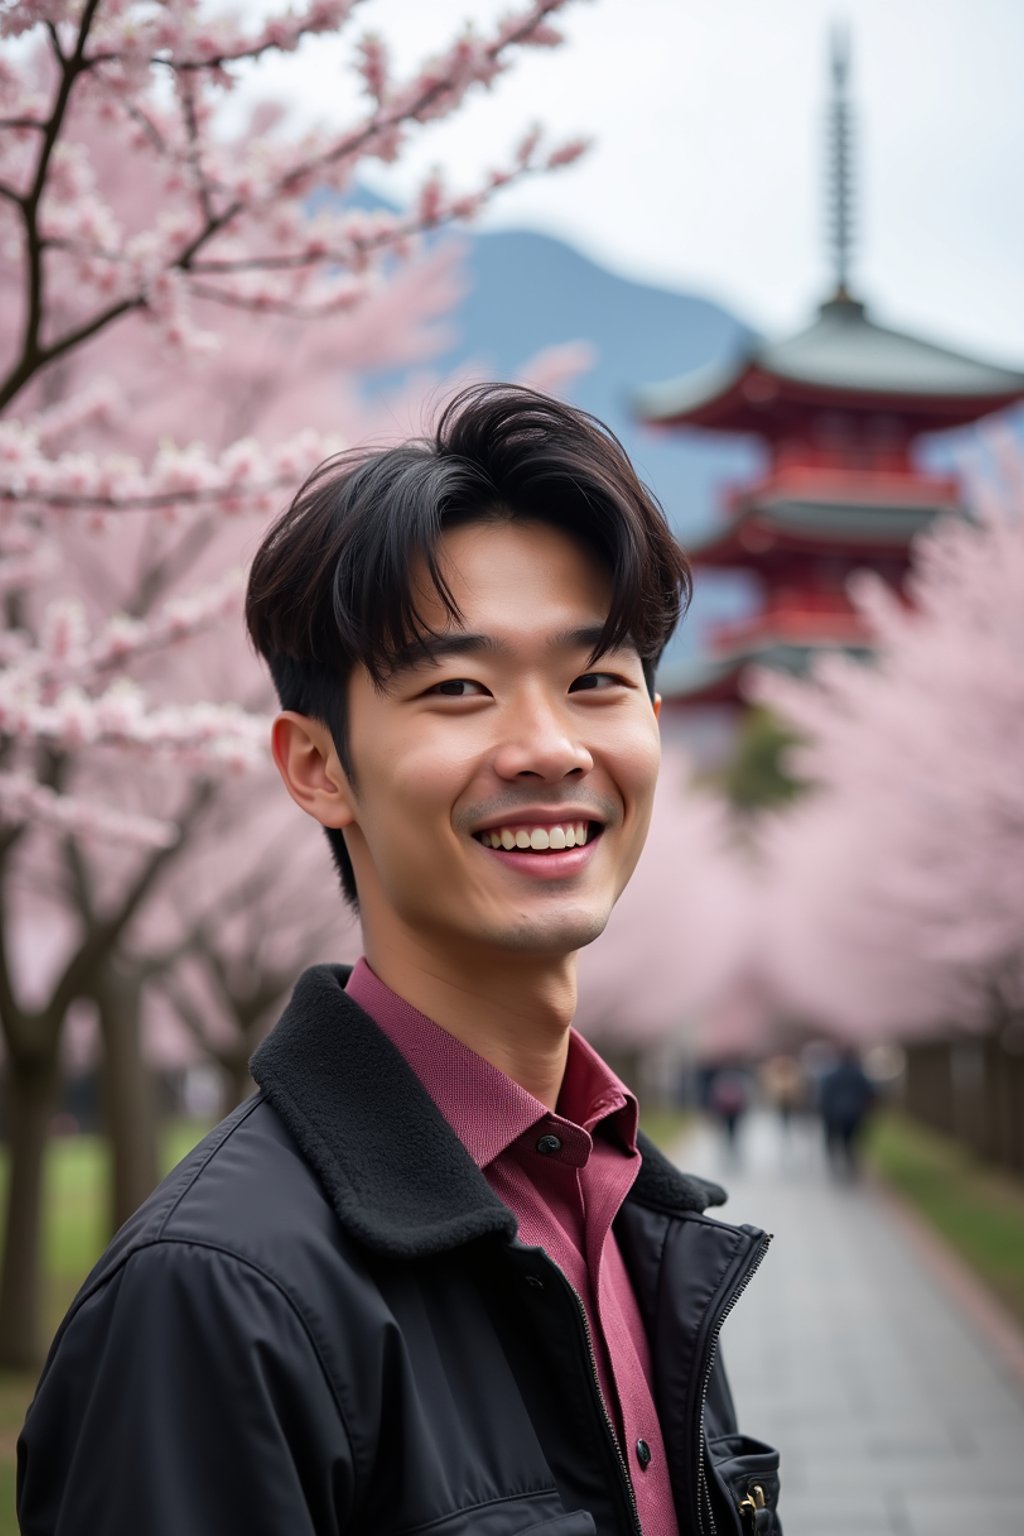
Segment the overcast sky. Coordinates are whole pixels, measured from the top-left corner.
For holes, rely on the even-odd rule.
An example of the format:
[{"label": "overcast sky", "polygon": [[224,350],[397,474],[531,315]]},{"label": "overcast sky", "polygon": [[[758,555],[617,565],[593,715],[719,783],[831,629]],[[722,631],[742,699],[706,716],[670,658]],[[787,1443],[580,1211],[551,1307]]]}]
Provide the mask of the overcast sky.
[{"label": "overcast sky", "polygon": [[[411,153],[378,180],[379,189],[401,196],[434,162],[447,166],[453,184],[469,186],[482,168],[502,160],[525,126],[539,117],[556,137],[587,133],[597,141],[585,163],[507,192],[484,219],[484,226],[527,227],[553,232],[619,273],[718,299],[762,331],[783,331],[801,325],[828,286],[830,268],[825,235],[825,119],[829,23],[845,19],[852,35],[857,243],[853,286],[880,320],[1024,369],[1024,0],[748,0],[579,0],[564,14],[565,48],[526,54],[513,73],[449,122],[422,131]],[[510,0],[374,0],[357,10],[348,37],[371,25],[392,41],[398,61],[407,65],[454,34],[469,15],[483,22],[509,9]],[[338,77],[343,53],[319,42],[265,77],[275,93],[302,74],[303,109],[325,117],[344,103]]]}]

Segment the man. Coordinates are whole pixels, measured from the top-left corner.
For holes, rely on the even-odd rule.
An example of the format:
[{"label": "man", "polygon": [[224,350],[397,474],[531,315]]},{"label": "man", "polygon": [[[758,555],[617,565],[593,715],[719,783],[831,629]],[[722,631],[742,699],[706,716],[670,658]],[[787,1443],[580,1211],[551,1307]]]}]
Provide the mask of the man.
[{"label": "man", "polygon": [[25,1536],[358,1536],[568,1536],[776,1531],[777,1454],[739,1434],[716,1350],[718,1331],[768,1244],[763,1232],[706,1218],[722,1191],[679,1173],[636,1133],[636,1099],[573,1030],[576,952],[600,934],[644,844],[659,758],[653,669],[688,593],[688,567],[618,443],[588,416],[523,389],[479,385],[447,407],[432,440],[346,458],[317,472],[263,543],[252,566],[246,620],[281,697],[272,750],[289,795],[326,829],[347,897],[358,906],[366,955],[353,970],[321,965],[302,976],[288,1009],[251,1064],[260,1091],[207,1138],[124,1228],[83,1289],[57,1339],[22,1437],[19,1494]]},{"label": "man", "polygon": [[855,1180],[859,1177],[861,1143],[877,1098],[876,1088],[865,1071],[856,1047],[848,1046],[841,1051],[837,1060],[822,1078],[819,1090],[819,1104],[825,1141],[826,1156],[832,1175],[839,1180]]}]

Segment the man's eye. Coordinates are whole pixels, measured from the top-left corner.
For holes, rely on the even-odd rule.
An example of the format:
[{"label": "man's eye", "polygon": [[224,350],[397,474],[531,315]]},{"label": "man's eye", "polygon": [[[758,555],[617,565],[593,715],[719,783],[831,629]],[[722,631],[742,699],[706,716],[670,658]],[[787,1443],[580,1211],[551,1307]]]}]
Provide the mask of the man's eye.
[{"label": "man's eye", "polygon": [[465,679],[449,679],[435,685],[426,691],[428,695],[447,697],[462,698],[484,696],[486,691],[481,684]]},{"label": "man's eye", "polygon": [[578,677],[570,686],[569,692],[588,691],[603,689],[623,684],[623,679],[614,674],[603,672],[591,672]]}]

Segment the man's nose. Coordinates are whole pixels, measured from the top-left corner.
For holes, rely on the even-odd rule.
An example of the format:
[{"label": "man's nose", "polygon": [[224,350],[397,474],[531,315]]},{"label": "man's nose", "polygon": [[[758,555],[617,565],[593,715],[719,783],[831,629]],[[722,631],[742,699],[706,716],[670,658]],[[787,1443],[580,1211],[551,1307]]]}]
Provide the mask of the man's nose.
[{"label": "man's nose", "polygon": [[570,775],[584,775],[593,768],[593,757],[579,735],[578,724],[552,701],[536,697],[524,698],[509,705],[503,724],[503,734],[495,755],[494,767],[500,777],[510,779],[532,776],[546,782],[556,782]]}]

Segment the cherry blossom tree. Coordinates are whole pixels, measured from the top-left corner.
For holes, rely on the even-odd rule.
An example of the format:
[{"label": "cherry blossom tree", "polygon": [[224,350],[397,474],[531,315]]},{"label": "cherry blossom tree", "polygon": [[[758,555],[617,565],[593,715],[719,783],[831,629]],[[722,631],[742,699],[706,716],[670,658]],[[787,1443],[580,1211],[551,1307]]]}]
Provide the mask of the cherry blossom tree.
[{"label": "cherry blossom tree", "polygon": [[816,789],[786,815],[779,815],[763,839],[764,960],[777,993],[789,1006],[857,1040],[918,1037],[941,1030],[1000,1030],[1024,1008],[1024,689],[1024,475],[1021,458],[1011,450],[975,480],[972,518],[944,521],[918,542],[906,604],[870,575],[857,577],[854,597],[872,632],[877,654],[869,667],[840,656],[824,660],[807,681],[763,674],[756,689],[804,739],[794,766]]},{"label": "cherry blossom tree", "polygon": [[[572,162],[583,145],[548,146],[535,128],[482,185],[450,191],[434,172],[406,213],[366,212],[346,199],[362,164],[398,157],[409,138],[497,79],[522,49],[559,41],[551,20],[567,0],[532,0],[486,35],[467,30],[405,79],[394,75],[384,41],[368,32],[353,43],[363,103],[348,121],[299,132],[276,107],[257,103],[242,131],[221,126],[226,98],[266,54],[299,52],[304,42],[345,27],[358,0],[310,0],[251,23],[211,12],[196,0],[16,0],[0,12],[0,236],[5,250],[0,311],[0,579],[5,625],[0,635],[0,1011],[3,1017],[11,1168],[0,1292],[0,1361],[31,1364],[40,1353],[39,1190],[45,1135],[58,1088],[60,1040],[69,1009],[84,997],[98,1010],[112,1092],[127,1109],[141,1106],[137,1017],[141,987],[190,962],[227,977],[245,1019],[253,1013],[217,948],[238,936],[183,915],[158,938],[153,920],[204,826],[239,791],[237,775],[264,768],[266,684],[237,639],[243,565],[265,520],[321,457],[398,422],[410,402],[387,401],[373,415],[357,384],[366,370],[425,362],[440,344],[459,280],[451,256],[424,242],[425,233],[468,216],[509,181]],[[121,1166],[152,1172],[130,1133]],[[554,375],[574,360],[552,356],[537,365]]]}]

